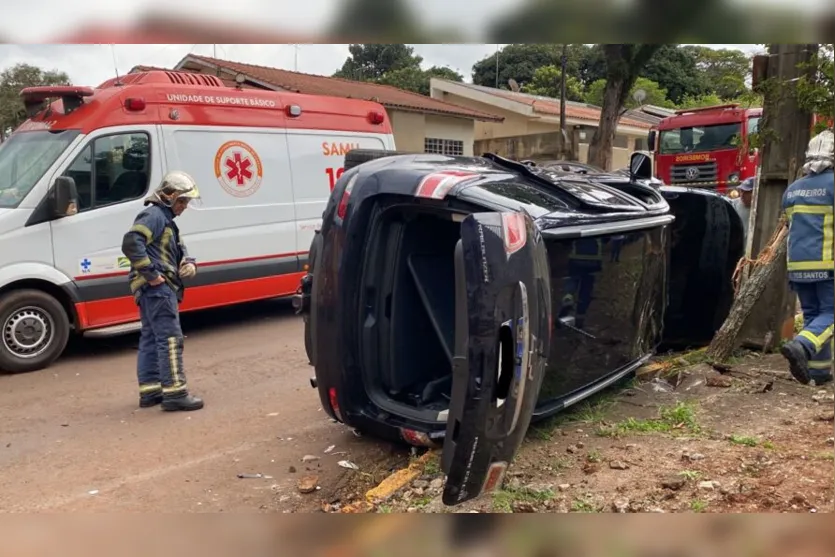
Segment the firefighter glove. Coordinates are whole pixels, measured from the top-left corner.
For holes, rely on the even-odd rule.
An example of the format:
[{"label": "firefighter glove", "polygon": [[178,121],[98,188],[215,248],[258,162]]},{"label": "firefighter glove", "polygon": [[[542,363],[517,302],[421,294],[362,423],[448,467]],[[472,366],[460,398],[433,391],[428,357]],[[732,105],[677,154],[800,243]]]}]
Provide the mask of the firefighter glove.
[{"label": "firefighter glove", "polygon": [[194,277],[197,273],[197,269],[195,264],[190,262],[184,262],[179,269],[179,274],[180,278],[186,279]]}]

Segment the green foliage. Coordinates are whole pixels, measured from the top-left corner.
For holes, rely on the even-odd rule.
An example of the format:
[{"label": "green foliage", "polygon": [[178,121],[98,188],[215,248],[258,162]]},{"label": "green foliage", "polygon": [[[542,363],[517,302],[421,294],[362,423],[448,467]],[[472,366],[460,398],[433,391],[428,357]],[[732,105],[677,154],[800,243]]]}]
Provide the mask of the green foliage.
[{"label": "green foliage", "polygon": [[685,109],[692,108],[698,108],[723,104],[726,102],[715,92],[710,92],[694,96],[686,95],[679,104],[679,108]]},{"label": "green foliage", "polygon": [[832,44],[823,44],[811,62],[813,75],[811,79],[804,77],[797,82],[797,98],[800,106],[811,113],[820,115],[823,119],[817,123],[815,132],[821,132],[827,125],[826,121],[835,118],[835,82],[833,76],[833,58],[835,54]]},{"label": "green foliage", "polygon": [[673,44],[662,45],[639,73],[639,75],[655,82],[668,91],[669,97],[674,103],[679,103],[687,96],[696,96],[706,93],[708,89],[704,77],[699,70],[696,57],[690,51]]},{"label": "green foliage", "polygon": [[335,73],[333,77],[339,77],[361,81],[374,81],[383,77],[385,73],[414,68],[419,69],[423,60],[421,56],[414,54],[414,48],[404,44],[351,44],[349,47],[350,55],[343,64],[342,68]]},{"label": "green foliage", "polygon": [[[561,68],[562,44],[508,44],[498,52],[499,65],[498,86],[504,89],[509,89],[508,81],[513,78],[522,86],[529,84],[533,79],[537,69],[547,66]],[[591,48],[584,44],[568,44],[566,48],[566,66],[568,75],[577,77],[581,82],[585,83],[583,73],[589,60]],[[472,76],[474,84],[492,87],[496,87],[496,53],[475,63],[473,67]]]},{"label": "green foliage", "polygon": [[[561,98],[561,82],[562,74],[560,68],[554,65],[539,67],[535,72],[530,82],[522,86],[522,91],[526,93],[543,96],[557,98]],[[575,77],[567,74],[566,83],[566,98],[570,101],[584,101],[584,96],[582,83]]]},{"label": "green foliage", "polygon": [[[635,108],[640,105],[634,98],[634,93],[639,89],[643,89],[647,95],[643,102],[646,105],[653,105],[668,108],[675,108],[674,103],[667,98],[667,91],[657,83],[646,78],[638,78],[629,93],[625,106],[627,108]],[[590,85],[585,96],[585,102],[598,106],[602,106],[606,80],[601,78]]]},{"label": "green foliage", "polygon": [[57,70],[44,70],[38,67],[23,63],[21,63],[0,72],[0,141],[26,120],[25,108],[19,95],[21,90],[26,87],[52,85],[64,85],[71,84],[68,75]]},{"label": "green foliage", "polygon": [[715,49],[708,47],[696,45],[688,45],[681,49],[693,57],[701,78],[705,82],[707,90],[715,92],[721,99],[728,99],[737,98],[745,94],[748,90],[746,83],[747,78],[751,75],[751,59],[748,55],[741,51],[730,49]]},{"label": "green foliage", "polygon": [[444,67],[433,67],[427,70],[423,70],[418,67],[409,67],[386,72],[375,82],[392,86],[424,95],[430,95],[430,78],[436,77],[459,82],[463,81],[463,77],[452,69]]},{"label": "green foliage", "polygon": [[463,81],[463,76],[450,68],[434,66],[426,70],[421,69],[422,57],[414,53],[414,48],[404,44],[352,44],[349,48],[351,55],[347,58],[342,67],[333,76],[361,81],[369,81],[388,85],[425,95],[430,95],[430,77],[437,77],[455,81]]}]

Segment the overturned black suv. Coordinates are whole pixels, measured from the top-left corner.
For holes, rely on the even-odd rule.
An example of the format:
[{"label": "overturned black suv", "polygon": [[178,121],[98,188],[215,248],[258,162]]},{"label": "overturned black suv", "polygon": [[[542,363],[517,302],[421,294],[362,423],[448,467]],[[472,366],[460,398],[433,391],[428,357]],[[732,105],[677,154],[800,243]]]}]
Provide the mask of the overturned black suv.
[{"label": "overturned black suv", "polygon": [[631,374],[662,346],[700,345],[708,342],[731,308],[733,270],[743,251],[742,224],[727,199],[706,191],[649,185],[651,160],[642,153],[633,154],[630,175],[599,173],[589,176],[553,168],[532,166],[491,155],[468,157],[364,152],[352,160],[374,159],[351,167],[351,152],[346,159],[346,170],[336,184],[311,249],[309,274],[304,278],[295,304],[305,317],[306,343],[323,407],[330,416],[363,432],[422,446],[443,445],[443,468],[448,477],[442,501],[451,506],[498,487],[532,420],[545,418]]}]

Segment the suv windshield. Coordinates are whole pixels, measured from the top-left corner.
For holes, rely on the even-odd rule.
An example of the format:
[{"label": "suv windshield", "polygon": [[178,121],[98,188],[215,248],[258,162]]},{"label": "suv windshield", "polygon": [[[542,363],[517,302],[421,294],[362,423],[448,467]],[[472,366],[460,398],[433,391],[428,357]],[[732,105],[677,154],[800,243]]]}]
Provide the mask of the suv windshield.
[{"label": "suv windshield", "polygon": [[664,130],[660,132],[659,149],[659,154],[669,154],[691,152],[699,152],[734,148],[740,145],[742,127],[741,123],[720,124],[688,127],[670,130]]},{"label": "suv windshield", "polygon": [[0,145],[0,208],[16,208],[30,191],[79,133],[77,130],[54,131],[17,132]]}]

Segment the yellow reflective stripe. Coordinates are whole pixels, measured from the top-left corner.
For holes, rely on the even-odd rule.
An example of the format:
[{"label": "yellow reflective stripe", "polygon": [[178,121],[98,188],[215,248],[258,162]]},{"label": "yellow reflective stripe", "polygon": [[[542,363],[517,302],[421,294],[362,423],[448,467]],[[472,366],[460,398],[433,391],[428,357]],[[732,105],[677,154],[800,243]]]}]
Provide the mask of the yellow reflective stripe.
[{"label": "yellow reflective stripe", "polygon": [[158,384],[152,384],[140,385],[140,393],[143,394],[160,391],[162,387],[161,388],[161,384],[157,383]]},{"label": "yellow reflective stripe", "polygon": [[153,241],[153,234],[151,230],[147,226],[140,224],[134,224],[129,231],[133,232],[137,232],[141,234],[145,237],[147,242],[149,243]]},{"label": "yellow reflective stripe", "polygon": [[795,205],[786,209],[786,213],[790,215],[795,213],[808,214],[814,214],[833,215],[833,207],[824,205]]},{"label": "yellow reflective stripe", "polygon": [[175,387],[166,387],[161,390],[165,394],[169,394],[186,391],[187,389],[187,385],[185,384],[181,384]]},{"label": "yellow reflective stripe", "polygon": [[161,257],[164,264],[170,266],[173,270],[174,266],[172,262],[171,255],[169,251],[170,242],[173,235],[173,229],[169,227],[166,227],[163,232],[160,242]]},{"label": "yellow reflective stripe", "polygon": [[835,261],[828,259],[830,260],[818,261],[802,261],[788,262],[787,267],[788,271],[811,271],[832,270],[835,265]]},{"label": "yellow reflective stripe", "polygon": [[130,287],[132,292],[134,292],[140,288],[140,287],[146,283],[145,278],[140,275],[130,281]]},{"label": "yellow reflective stripe", "polygon": [[133,268],[138,269],[139,269],[150,266],[152,263],[149,257],[146,257],[133,264]]},{"label": "yellow reflective stripe", "polygon": [[832,337],[835,326],[830,326],[819,335],[815,335],[807,330],[802,331],[798,336],[805,338],[811,342],[812,342],[815,347],[816,352],[820,351],[825,343]]},{"label": "yellow reflective stripe", "polygon": [[827,361],[810,361],[808,365],[810,369],[828,369],[832,367],[832,360]]},{"label": "yellow reflective stripe", "polygon": [[[824,217],[823,230],[822,260],[832,260],[835,255],[835,251],[833,251],[833,236],[835,236],[835,225],[834,227],[835,219],[831,212]],[[830,211],[833,207],[829,207]]]},{"label": "yellow reflective stripe", "polygon": [[169,364],[172,382],[172,388],[176,388],[180,387],[178,368],[177,347],[178,341],[177,337],[168,337],[168,350]]}]

